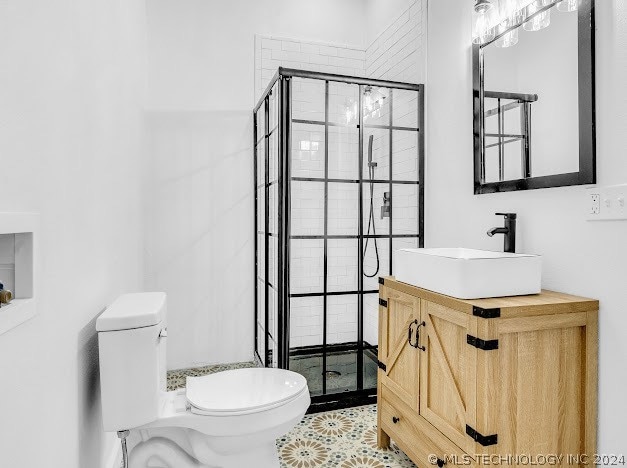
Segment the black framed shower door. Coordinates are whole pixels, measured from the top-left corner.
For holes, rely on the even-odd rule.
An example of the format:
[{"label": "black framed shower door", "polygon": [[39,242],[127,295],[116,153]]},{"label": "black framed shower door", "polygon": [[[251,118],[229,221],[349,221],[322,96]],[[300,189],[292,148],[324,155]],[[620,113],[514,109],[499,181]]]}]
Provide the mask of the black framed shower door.
[{"label": "black framed shower door", "polygon": [[[312,408],[353,405],[372,400],[376,394],[377,359],[376,318],[378,307],[378,277],[393,274],[393,250],[397,247],[424,247],[424,86],[420,85],[283,68],[279,68],[254,110],[255,310],[255,356],[261,365],[295,370],[306,376],[312,395]],[[383,207],[387,196],[389,208],[387,214],[373,210],[375,192]]]}]

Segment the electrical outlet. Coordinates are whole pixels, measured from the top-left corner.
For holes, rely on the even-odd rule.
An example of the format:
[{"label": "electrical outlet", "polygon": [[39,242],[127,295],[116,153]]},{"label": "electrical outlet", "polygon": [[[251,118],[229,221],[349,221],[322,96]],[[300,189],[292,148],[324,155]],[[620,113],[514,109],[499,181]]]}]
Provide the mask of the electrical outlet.
[{"label": "electrical outlet", "polygon": [[627,185],[617,185],[615,186],[599,187],[591,188],[586,191],[586,218],[591,221],[604,220],[627,220]]},{"label": "electrical outlet", "polygon": [[593,193],[594,194],[589,194],[589,206],[588,213],[592,215],[596,215],[600,214],[600,200],[601,198],[599,194]]}]

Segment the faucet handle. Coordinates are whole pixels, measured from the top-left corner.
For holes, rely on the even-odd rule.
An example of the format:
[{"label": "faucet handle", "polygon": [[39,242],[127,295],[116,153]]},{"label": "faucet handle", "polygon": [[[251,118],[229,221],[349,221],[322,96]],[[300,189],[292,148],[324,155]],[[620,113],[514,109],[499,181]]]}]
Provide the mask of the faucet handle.
[{"label": "faucet handle", "polygon": [[515,213],[495,213],[495,215],[499,216],[503,216],[507,219],[515,219],[517,218],[517,214]]}]

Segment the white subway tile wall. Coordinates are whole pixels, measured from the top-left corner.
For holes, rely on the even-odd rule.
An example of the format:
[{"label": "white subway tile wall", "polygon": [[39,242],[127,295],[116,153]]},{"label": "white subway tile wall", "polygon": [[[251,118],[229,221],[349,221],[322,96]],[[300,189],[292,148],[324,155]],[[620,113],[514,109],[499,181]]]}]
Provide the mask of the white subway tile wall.
[{"label": "white subway tile wall", "polygon": [[[416,83],[424,82],[425,0],[416,0],[365,49],[348,45],[326,44],[289,38],[256,35],[255,40],[255,96],[259,97],[280,66],[299,69]],[[331,82],[329,86],[329,121],[347,126],[330,126],[328,132],[328,174],[331,179],[359,179],[358,86]],[[291,235],[320,235],[324,233],[324,186],[323,182],[293,181],[291,191]],[[294,122],[292,136],[292,177],[324,178],[325,131],[323,125]],[[291,293],[321,293],[323,289],[323,240],[296,239],[292,241],[290,251]],[[323,341],[323,297],[301,297],[291,299],[290,347],[321,345]],[[360,255],[357,239],[329,239],[328,244],[328,291],[355,291],[358,286],[358,263]],[[357,204],[359,184],[328,183],[328,234],[357,234],[359,222]],[[357,295],[327,297],[327,344],[357,341]],[[295,120],[325,122],[325,85],[324,81],[295,78],[292,83],[292,115]],[[393,162],[392,173],[395,180],[416,181],[418,177],[417,152],[417,131],[394,130],[392,134]],[[395,234],[417,234],[417,185],[393,185],[393,230]],[[377,163],[374,179],[389,179],[389,129],[365,128],[363,146],[367,152],[369,135],[373,135],[373,161]],[[395,127],[417,127],[417,92],[394,90],[392,116]],[[368,109],[364,116],[365,125],[390,125],[389,89],[373,88],[363,100]],[[369,294],[364,296],[364,340],[371,344],[377,345],[378,295]],[[389,275],[389,239],[377,239],[380,271],[376,278],[364,278],[364,289],[378,290],[378,276]],[[389,191],[389,184],[374,184],[374,215],[377,234],[389,234],[389,219],[380,219],[383,193]],[[375,242],[371,239],[365,254],[364,269],[367,274],[376,270]],[[367,231],[370,202],[369,183],[363,183],[364,232]],[[417,239],[394,239],[393,248],[417,247]],[[364,178],[368,178],[368,161],[365,153],[363,170]],[[271,191],[271,202],[277,194]]]},{"label": "white subway tile wall", "polygon": [[424,57],[426,30],[426,0],[415,0],[408,9],[404,12],[366,48],[366,75],[371,78],[420,83],[424,83]]},{"label": "white subway tile wall", "polygon": [[359,171],[358,167],[359,163],[359,133],[357,128],[339,127],[329,127],[329,147],[328,170],[329,178],[338,179],[346,179],[355,180],[359,179]]},{"label": "white subway tile wall", "polygon": [[293,177],[324,178],[324,164],[325,140],[324,127],[317,125],[304,124],[294,122],[292,128],[292,164],[291,169]]},{"label": "white subway tile wall", "polygon": [[327,248],[328,270],[328,292],[339,292],[356,291],[358,288],[358,264],[359,252],[357,239],[329,239]]},{"label": "white subway tile wall", "polygon": [[290,285],[291,293],[297,294],[314,293],[320,293],[323,289],[323,265],[324,251],[323,240],[317,239],[293,239],[290,246]]},{"label": "white subway tile wall", "polygon": [[328,299],[327,322],[327,344],[333,344],[351,342],[357,342],[357,307],[358,295],[349,295],[347,296],[329,296]]},{"label": "white subway tile wall", "polygon": [[291,235],[299,236],[308,235],[320,235],[324,234],[324,184],[319,182],[309,182],[293,181],[291,184]]},{"label": "white subway tile wall", "polygon": [[[355,183],[328,183],[328,225],[327,230],[329,235],[358,235],[358,211],[356,208],[356,202],[358,199],[359,189],[359,185]],[[354,251],[353,255],[357,255]]]},{"label": "white subway tile wall", "polygon": [[323,338],[322,334],[323,324],[323,297],[295,297],[290,299],[290,347],[295,348],[305,346],[313,346],[322,344]]},{"label": "white subway tile wall", "polygon": [[320,122],[324,122],[325,116],[325,81],[295,78],[292,85],[292,113],[293,119],[300,119]]},{"label": "white subway tile wall", "polygon": [[375,243],[374,239],[369,239],[367,245],[364,243],[365,250],[364,261],[364,274],[369,276],[364,277],[364,290],[378,290],[379,286],[378,279],[381,276],[385,276],[389,275],[389,239],[381,238],[376,239],[377,248],[379,255],[379,260],[378,264],[379,270],[375,277],[368,277],[373,275],[377,269],[377,265],[375,249]]}]

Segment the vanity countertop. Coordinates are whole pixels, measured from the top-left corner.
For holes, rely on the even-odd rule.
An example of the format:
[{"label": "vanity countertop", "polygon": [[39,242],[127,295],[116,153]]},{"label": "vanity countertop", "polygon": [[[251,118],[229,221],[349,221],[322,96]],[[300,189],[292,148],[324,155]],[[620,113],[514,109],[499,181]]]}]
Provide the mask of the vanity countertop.
[{"label": "vanity countertop", "polygon": [[389,286],[398,291],[411,295],[472,315],[477,315],[497,310],[500,317],[520,317],[550,314],[594,312],[599,311],[599,304],[598,300],[552,291],[544,290],[539,294],[532,295],[468,300],[455,298],[397,281],[393,276],[381,278],[383,286]]}]

